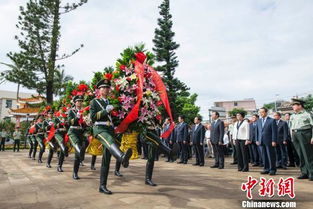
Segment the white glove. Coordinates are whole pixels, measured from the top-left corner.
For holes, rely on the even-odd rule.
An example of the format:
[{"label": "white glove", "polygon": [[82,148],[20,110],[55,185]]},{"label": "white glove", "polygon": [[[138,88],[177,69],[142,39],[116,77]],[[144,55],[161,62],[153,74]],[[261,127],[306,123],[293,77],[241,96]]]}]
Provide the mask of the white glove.
[{"label": "white glove", "polygon": [[106,107],[106,111],[109,113],[115,108],[111,105],[107,105]]},{"label": "white glove", "polygon": [[81,115],[79,111],[77,114],[77,118],[80,118]]}]

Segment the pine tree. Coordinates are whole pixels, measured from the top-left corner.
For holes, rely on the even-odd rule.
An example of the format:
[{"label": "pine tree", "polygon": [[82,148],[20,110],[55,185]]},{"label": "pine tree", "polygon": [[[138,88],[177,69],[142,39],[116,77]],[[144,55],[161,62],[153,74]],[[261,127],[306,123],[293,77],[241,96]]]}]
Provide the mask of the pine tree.
[{"label": "pine tree", "polygon": [[159,13],[161,16],[158,20],[158,28],[155,29],[155,36],[153,40],[154,44],[153,50],[156,56],[156,60],[160,65],[155,69],[161,73],[164,81],[168,89],[168,95],[173,116],[175,119],[180,113],[176,107],[180,105],[177,99],[180,96],[188,97],[190,95],[188,91],[189,89],[186,85],[175,76],[175,70],[179,63],[175,51],[180,46],[173,39],[175,34],[172,30],[173,23],[172,20],[172,16],[170,13],[170,0],[164,0],[159,7],[160,11]]},{"label": "pine tree", "polygon": [[58,53],[59,49],[60,31],[61,26],[60,21],[61,15],[65,14],[81,6],[87,2],[87,0],[81,0],[77,3],[61,5],[61,0],[29,0],[25,8],[21,6],[20,9],[20,13],[16,27],[20,30],[20,34],[15,36],[15,38],[18,42],[19,52],[10,52],[6,55],[15,63],[17,63],[26,75],[22,77],[17,74],[21,73],[17,71],[11,71],[6,75],[6,79],[14,82],[14,77],[19,77],[20,84],[30,89],[36,89],[38,93],[45,93],[48,104],[53,104],[53,95],[56,91],[54,90],[60,86],[55,85],[55,77],[57,72],[61,72],[63,65],[56,63],[59,61],[67,58],[75,54],[84,45],[82,45],[71,53],[61,55]]}]

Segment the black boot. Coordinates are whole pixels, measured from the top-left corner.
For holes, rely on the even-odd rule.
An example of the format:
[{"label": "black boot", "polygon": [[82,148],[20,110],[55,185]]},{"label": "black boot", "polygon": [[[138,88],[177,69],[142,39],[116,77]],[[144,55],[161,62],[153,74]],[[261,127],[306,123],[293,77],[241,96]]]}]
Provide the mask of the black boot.
[{"label": "black boot", "polygon": [[148,185],[153,186],[157,186],[154,182],[153,184],[152,177],[153,170],[154,164],[154,162],[147,162],[146,167],[146,177],[145,184]]},{"label": "black boot", "polygon": [[62,166],[63,164],[64,158],[64,154],[62,153],[60,153],[59,158],[59,162],[57,167],[57,171],[59,172],[63,172]]},{"label": "black boot", "polygon": [[109,195],[113,193],[105,187],[107,186],[101,185],[99,188],[99,192],[101,193],[108,194]]},{"label": "black boot", "polygon": [[46,168],[47,166],[47,168],[51,168],[51,163],[53,156],[53,149],[52,151],[50,146],[49,154],[47,160]]},{"label": "black boot", "polygon": [[74,163],[73,174],[73,179],[75,180],[79,180],[80,179],[78,175],[78,173],[80,161],[79,159],[75,159]]},{"label": "black boot", "polygon": [[102,193],[107,194],[109,195],[113,193],[111,191],[107,189],[107,179],[109,172],[109,164],[108,166],[104,166],[104,165],[103,161],[102,164],[100,174],[100,183],[99,192]]},{"label": "black boot", "polygon": [[117,161],[116,160],[115,173],[114,171],[115,176],[122,177],[123,176],[120,172],[121,163]]},{"label": "black boot", "polygon": [[38,163],[43,163],[42,158],[43,152],[42,149],[39,153],[38,159]]},{"label": "black boot", "polygon": [[96,170],[95,165],[96,159],[96,155],[92,155],[91,164],[91,170]]},{"label": "black boot", "polygon": [[129,160],[132,155],[132,150],[130,147],[125,153],[125,154],[118,148],[116,144],[112,144],[109,148],[110,153],[116,158],[116,160],[122,163],[123,167],[127,168],[129,164]]}]

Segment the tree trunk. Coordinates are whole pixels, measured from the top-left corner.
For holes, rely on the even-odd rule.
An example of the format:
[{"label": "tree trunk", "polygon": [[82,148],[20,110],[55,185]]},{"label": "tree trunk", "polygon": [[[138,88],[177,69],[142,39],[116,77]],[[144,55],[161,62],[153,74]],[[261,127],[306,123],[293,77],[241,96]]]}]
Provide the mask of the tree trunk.
[{"label": "tree trunk", "polygon": [[59,12],[60,6],[60,0],[55,0],[54,10],[53,15],[54,15],[53,20],[52,30],[51,45],[51,49],[48,64],[48,73],[46,94],[47,98],[47,103],[52,105],[53,101],[53,97],[55,70],[56,55],[58,47],[59,36],[60,32],[60,24],[59,20],[60,16]]},{"label": "tree trunk", "polygon": [[17,102],[19,100],[19,96],[20,86],[20,82],[18,82],[17,93]]},{"label": "tree trunk", "polygon": [[48,104],[52,104],[53,102],[53,81],[47,81],[46,90],[46,99]]}]

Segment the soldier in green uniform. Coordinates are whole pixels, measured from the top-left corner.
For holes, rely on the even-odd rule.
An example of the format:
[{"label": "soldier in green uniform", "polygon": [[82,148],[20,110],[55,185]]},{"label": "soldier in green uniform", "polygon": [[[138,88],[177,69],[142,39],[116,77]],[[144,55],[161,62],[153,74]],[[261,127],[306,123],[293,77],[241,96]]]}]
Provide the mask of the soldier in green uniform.
[{"label": "soldier in green uniform", "polygon": [[155,156],[158,149],[165,154],[166,154],[172,158],[175,155],[170,148],[161,141],[159,135],[158,137],[157,127],[155,127],[151,125],[152,126],[149,126],[142,132],[140,136],[141,140],[142,141],[148,145],[148,153],[146,167],[145,184],[152,186],[157,186],[152,180],[153,171],[154,167]]},{"label": "soldier in green uniform", "polygon": [[28,156],[30,158],[32,158],[32,154],[34,149],[33,143],[32,141],[33,133],[31,133],[31,128],[34,124],[35,119],[34,121],[33,119],[33,122],[32,120],[27,130],[26,137],[29,147],[29,151]]},{"label": "soldier in green uniform", "polygon": [[[38,163],[42,163],[42,156],[45,151],[45,147],[44,140],[45,136],[44,135],[44,117],[43,115],[39,115],[38,114],[37,119],[38,117],[37,122],[35,126],[36,134],[36,140],[40,148],[38,159]],[[36,147],[36,144],[35,145]]]},{"label": "soldier in green uniform", "polygon": [[66,114],[64,113],[62,107],[60,111],[60,114],[56,117],[54,119],[54,125],[56,130],[55,135],[56,142],[57,142],[60,149],[60,153],[59,158],[57,169],[58,172],[63,172],[62,166],[64,161],[64,158],[68,156],[68,148],[65,144],[64,139],[67,132],[67,128],[68,124],[66,120]]},{"label": "soldier in green uniform", "polygon": [[292,99],[292,105],[294,112],[290,119],[291,125],[292,139],[296,150],[299,156],[300,160],[300,164],[301,174],[297,179],[308,179],[313,182],[313,140],[312,136],[313,128],[313,122],[312,117],[309,113],[304,110],[304,101],[297,99]]},{"label": "soldier in green uniform", "polygon": [[107,179],[109,171],[111,156],[112,154],[116,159],[116,160],[122,163],[123,167],[128,167],[130,158],[132,154],[132,150],[128,149],[125,154],[121,151],[115,141],[114,128],[112,122],[110,113],[113,109],[113,106],[109,104],[107,97],[109,93],[111,85],[110,80],[102,80],[98,82],[97,87],[100,93],[100,98],[96,98],[91,101],[90,111],[90,115],[91,119],[94,124],[93,129],[93,133],[96,138],[101,142],[104,147],[104,149],[100,174],[100,183],[99,192],[107,194],[112,194],[112,192],[106,188],[107,183]]},{"label": "soldier in green uniform", "polygon": [[75,150],[75,157],[73,171],[73,179],[76,180],[80,179],[78,175],[79,167],[82,158],[81,154],[83,153],[81,152],[84,138],[84,130],[82,126],[79,122],[81,115],[80,111],[82,110],[82,105],[83,99],[84,99],[82,95],[78,95],[73,98],[74,105],[76,106],[69,110],[68,117],[68,122],[70,126],[68,132],[69,139],[71,143]]},{"label": "soldier in green uniform", "polygon": [[[47,168],[51,168],[51,160],[52,162],[53,155],[57,148],[57,144],[54,137],[48,142],[49,146],[49,151],[46,166]],[[44,122],[45,138],[47,138],[50,132],[50,130],[53,124],[53,113],[54,113],[52,109],[50,109],[47,113],[47,117],[45,121]]]},{"label": "soldier in green uniform", "polygon": [[22,136],[21,131],[20,132],[19,127],[16,127],[15,132],[14,130],[13,134],[14,144],[13,151],[14,153],[16,149],[18,153],[19,151],[20,145],[20,141]]}]

